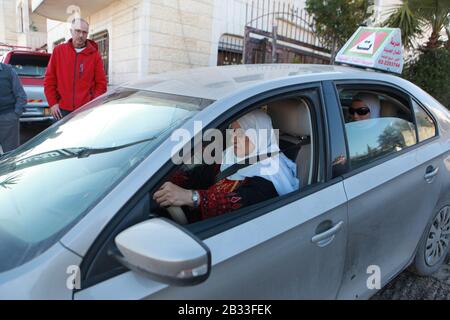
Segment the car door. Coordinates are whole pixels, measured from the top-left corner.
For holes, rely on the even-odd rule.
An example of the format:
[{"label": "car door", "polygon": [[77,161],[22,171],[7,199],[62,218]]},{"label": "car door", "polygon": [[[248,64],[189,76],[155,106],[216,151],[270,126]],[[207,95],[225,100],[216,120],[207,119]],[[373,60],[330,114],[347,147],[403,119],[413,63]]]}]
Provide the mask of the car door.
[{"label": "car door", "polygon": [[[350,128],[360,125],[356,123],[345,123],[350,158],[366,158],[359,168],[352,170],[345,176],[344,186],[349,202],[349,221],[347,258],[342,288],[339,294],[339,298],[367,298],[376,292],[377,286],[372,286],[368,281],[369,276],[379,274],[379,282],[382,287],[411,262],[415,254],[416,248],[437,203],[440,191],[441,181],[438,176],[440,151],[437,139],[432,139],[418,143],[416,138],[417,132],[413,125],[412,130],[402,129],[401,133],[406,142],[408,132],[410,141],[400,147],[392,145],[392,150],[379,157],[375,155],[382,143],[397,143],[397,139],[391,126],[405,126],[405,120],[398,118],[398,115],[384,115],[381,109],[381,117],[377,119],[370,119],[368,125],[355,130]],[[370,90],[383,96],[402,97],[406,107],[411,108],[410,115],[414,115],[411,97],[397,89],[368,83],[364,85],[354,86],[355,90]],[[389,131],[390,135],[385,134]]]},{"label": "car door", "polygon": [[[189,287],[179,287],[156,282],[139,273],[128,271],[112,276],[105,275],[75,293],[74,299],[265,299],[287,299],[316,298],[331,299],[336,297],[341,283],[345,259],[347,242],[347,200],[342,179],[338,177],[325,182],[320,181],[299,191],[252,206],[241,212],[236,212],[227,217],[219,217],[213,222],[202,222],[215,227],[203,228],[186,226],[187,230],[202,240],[210,248],[212,259],[212,268],[209,278],[203,283]],[[321,105],[316,105],[317,137],[314,144],[323,148],[332,144],[327,138]],[[322,163],[316,166],[324,170],[328,164]],[[317,156],[314,161],[324,161],[324,157]],[[315,87],[316,93],[319,94],[320,87]],[[290,88],[298,92],[299,88]]]},{"label": "car door", "polygon": [[75,293],[74,299],[143,299],[147,298],[158,299],[300,299],[321,298],[330,299],[335,298],[341,282],[345,258],[347,223],[347,209],[346,198],[342,182],[336,182],[331,185],[327,185],[298,200],[290,202],[263,215],[212,236],[203,240],[210,250],[212,257],[212,269],[209,277],[204,283],[190,287],[169,286],[152,280],[143,275],[129,271],[96,284]]},{"label": "car door", "polygon": [[204,240],[212,252],[213,266],[210,277],[206,282],[197,286],[185,288],[168,287],[154,294],[153,298],[198,299],[309,299],[314,298],[331,299],[336,297],[343,270],[344,255],[346,244],[346,221],[347,214],[346,199],[342,184],[338,182],[297,201],[291,203],[260,217]]}]

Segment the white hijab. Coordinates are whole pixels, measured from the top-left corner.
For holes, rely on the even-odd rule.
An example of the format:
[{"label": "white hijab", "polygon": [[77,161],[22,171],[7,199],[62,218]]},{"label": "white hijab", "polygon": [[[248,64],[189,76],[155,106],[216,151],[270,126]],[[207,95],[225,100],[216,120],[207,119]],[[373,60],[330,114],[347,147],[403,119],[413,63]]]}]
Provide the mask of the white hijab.
[{"label": "white hijab", "polygon": [[377,95],[372,93],[362,92],[364,93],[359,93],[352,99],[357,100],[359,100],[363,102],[369,107],[370,111],[370,117],[371,119],[380,117],[380,111],[381,107],[380,105],[380,101]]},{"label": "white hijab", "polygon": [[[236,157],[233,146],[227,148],[224,152],[222,164],[220,170],[223,171],[234,164],[248,158],[275,152],[280,151],[272,125],[271,119],[266,113],[261,110],[257,110],[249,113],[238,119],[237,121],[248,137],[255,146],[254,151],[244,158],[240,158]],[[228,177],[229,180],[242,180],[248,177],[254,177],[258,176],[272,182],[279,195],[283,195],[291,192],[299,188],[299,181],[296,176],[296,164],[285,156],[282,152],[263,160],[239,170],[234,174]]]}]

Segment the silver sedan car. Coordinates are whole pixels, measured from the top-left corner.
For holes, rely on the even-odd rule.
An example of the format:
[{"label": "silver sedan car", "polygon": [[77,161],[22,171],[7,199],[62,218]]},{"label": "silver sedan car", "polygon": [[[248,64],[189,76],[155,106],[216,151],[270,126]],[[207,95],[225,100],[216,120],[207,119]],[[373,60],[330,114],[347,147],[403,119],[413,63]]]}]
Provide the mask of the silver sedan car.
[{"label": "silver sedan car", "polygon": [[[446,108],[414,84],[392,75],[339,66],[299,65],[246,65],[195,69],[156,75],[142,81],[118,87],[93,101],[0,159],[0,299],[367,299],[407,267],[424,276],[439,269],[449,250],[450,227],[450,115]],[[300,187],[293,192],[241,208],[213,218],[187,223],[184,208],[160,208],[153,200],[153,192],[179,167],[189,171],[197,165],[174,164],[173,154],[185,148],[204,147],[203,131],[211,128],[226,129],[233,120],[256,108],[268,113],[278,134],[280,149],[296,164]],[[371,96],[371,116],[356,121],[357,116],[367,115],[368,111],[357,110],[354,103]],[[171,138],[177,128],[192,133],[192,139],[185,144]]]}]

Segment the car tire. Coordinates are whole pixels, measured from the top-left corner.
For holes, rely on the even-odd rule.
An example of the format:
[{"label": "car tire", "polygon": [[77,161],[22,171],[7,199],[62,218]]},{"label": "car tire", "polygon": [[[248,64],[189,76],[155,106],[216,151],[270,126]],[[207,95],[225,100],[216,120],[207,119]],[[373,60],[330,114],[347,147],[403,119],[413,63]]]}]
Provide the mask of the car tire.
[{"label": "car tire", "polygon": [[[450,205],[444,205],[434,214],[431,220],[428,224],[421,239],[413,262],[409,269],[416,274],[422,276],[429,276],[438,271],[439,269],[446,260],[450,247],[449,243],[441,250],[444,242],[441,237],[448,237],[445,239],[450,239],[450,235],[442,233],[443,228],[448,231],[450,227]],[[433,243],[439,243],[440,241],[441,247],[437,246],[433,251]],[[431,254],[434,252],[436,253],[435,255]]]}]

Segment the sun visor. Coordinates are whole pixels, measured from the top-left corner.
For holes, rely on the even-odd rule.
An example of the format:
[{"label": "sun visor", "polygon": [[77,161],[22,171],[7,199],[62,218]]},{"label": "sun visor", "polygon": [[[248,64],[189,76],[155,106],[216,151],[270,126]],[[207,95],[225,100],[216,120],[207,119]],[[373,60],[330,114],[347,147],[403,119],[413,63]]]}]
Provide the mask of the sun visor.
[{"label": "sun visor", "polygon": [[352,36],[337,54],[335,61],[344,64],[370,68],[401,74],[403,67],[403,49],[401,39],[401,32],[399,28],[380,28],[360,27]]}]

